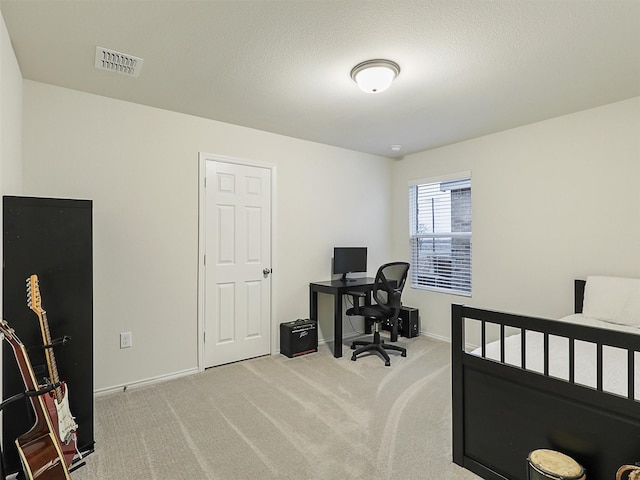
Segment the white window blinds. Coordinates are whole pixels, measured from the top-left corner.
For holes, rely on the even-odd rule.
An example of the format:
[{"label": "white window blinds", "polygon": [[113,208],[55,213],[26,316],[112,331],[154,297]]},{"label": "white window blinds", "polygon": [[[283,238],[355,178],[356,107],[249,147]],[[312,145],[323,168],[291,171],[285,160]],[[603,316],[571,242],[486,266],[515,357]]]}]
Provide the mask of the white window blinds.
[{"label": "white window blinds", "polygon": [[467,173],[461,176],[444,180],[432,181],[426,180],[409,186],[411,278],[412,287],[471,296],[472,239],[471,216],[471,175]]}]

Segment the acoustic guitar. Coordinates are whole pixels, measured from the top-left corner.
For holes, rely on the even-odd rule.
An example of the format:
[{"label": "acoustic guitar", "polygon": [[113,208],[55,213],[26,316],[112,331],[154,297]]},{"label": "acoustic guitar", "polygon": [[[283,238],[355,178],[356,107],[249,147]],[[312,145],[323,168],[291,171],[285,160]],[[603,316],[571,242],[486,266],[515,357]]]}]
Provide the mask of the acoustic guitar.
[{"label": "acoustic guitar", "polygon": [[38,276],[33,274],[26,281],[27,305],[38,317],[40,325],[49,375],[49,381],[54,385],[60,385],[44,396],[44,401],[54,426],[56,427],[55,431],[61,447],[67,467],[70,467],[78,450],[77,449],[77,425],[69,407],[69,391],[66,383],[60,381],[54,351],[51,347],[52,343],[46,312],[42,307]]},{"label": "acoustic guitar", "polygon": [[15,441],[23,467],[25,475],[28,480],[70,480],[70,476],[57,438],[54,432],[55,430],[43,399],[47,394],[35,395],[40,389],[36,380],[30,360],[22,343],[9,326],[3,319],[0,323],[0,334],[12,347],[35,417],[35,423],[29,431],[18,437]]}]

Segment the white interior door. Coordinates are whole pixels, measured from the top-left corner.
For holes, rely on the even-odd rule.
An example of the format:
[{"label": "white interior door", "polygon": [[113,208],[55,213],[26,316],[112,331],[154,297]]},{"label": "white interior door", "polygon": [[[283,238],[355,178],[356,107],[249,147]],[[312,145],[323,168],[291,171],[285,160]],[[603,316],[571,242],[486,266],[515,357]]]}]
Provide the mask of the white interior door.
[{"label": "white interior door", "polygon": [[271,179],[271,170],[267,168],[210,160],[206,162],[205,201],[205,245],[204,366],[209,367],[237,361],[270,353],[271,309]]}]

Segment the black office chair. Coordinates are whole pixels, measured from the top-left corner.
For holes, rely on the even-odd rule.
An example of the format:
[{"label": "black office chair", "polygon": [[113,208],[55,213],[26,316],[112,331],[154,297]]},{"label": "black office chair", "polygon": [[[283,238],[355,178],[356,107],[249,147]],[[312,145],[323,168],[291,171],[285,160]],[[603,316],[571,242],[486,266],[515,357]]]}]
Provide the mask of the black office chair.
[{"label": "black office chair", "polygon": [[354,306],[345,313],[350,316],[364,316],[366,321],[373,322],[374,332],[373,341],[354,341],[350,347],[355,350],[350,360],[355,361],[359,354],[370,351],[378,353],[385,361],[385,366],[390,366],[390,358],[386,350],[400,351],[402,357],[406,357],[406,349],[395,345],[385,343],[380,337],[380,327],[383,322],[389,321],[392,327],[396,325],[401,306],[401,296],[408,272],[410,264],[405,262],[393,262],[382,265],[377,272],[372,294],[376,304],[370,305],[360,305],[359,299],[366,296],[365,292],[347,292],[353,297]]}]

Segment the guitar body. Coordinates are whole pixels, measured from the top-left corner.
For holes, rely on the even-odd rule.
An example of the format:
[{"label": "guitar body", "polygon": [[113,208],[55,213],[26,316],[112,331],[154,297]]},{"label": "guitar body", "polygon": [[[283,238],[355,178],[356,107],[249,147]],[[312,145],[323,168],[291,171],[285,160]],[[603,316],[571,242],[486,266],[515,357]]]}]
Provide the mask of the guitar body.
[{"label": "guitar body", "polygon": [[77,426],[73,417],[70,412],[68,400],[68,390],[65,382],[61,382],[61,386],[63,394],[62,402],[59,404],[53,391],[43,396],[44,402],[52,422],[53,429],[60,446],[67,467],[71,466],[77,452],[77,438],[75,430]]},{"label": "guitar body", "polygon": [[54,435],[44,426],[37,424],[30,430],[16,439],[16,444],[25,474],[28,480],[71,480],[66,466],[62,460],[62,455],[60,451],[58,442]]},{"label": "guitar body", "polygon": [[35,416],[35,422],[31,429],[17,438],[15,442],[27,480],[71,480],[70,475],[61,450],[60,444],[55,434],[56,430],[53,426],[45,405],[44,397],[48,396],[48,392],[41,395],[35,395],[39,390],[30,360],[22,343],[4,320],[0,320],[0,337],[4,338],[12,347],[27,392],[34,394],[29,400]]}]

